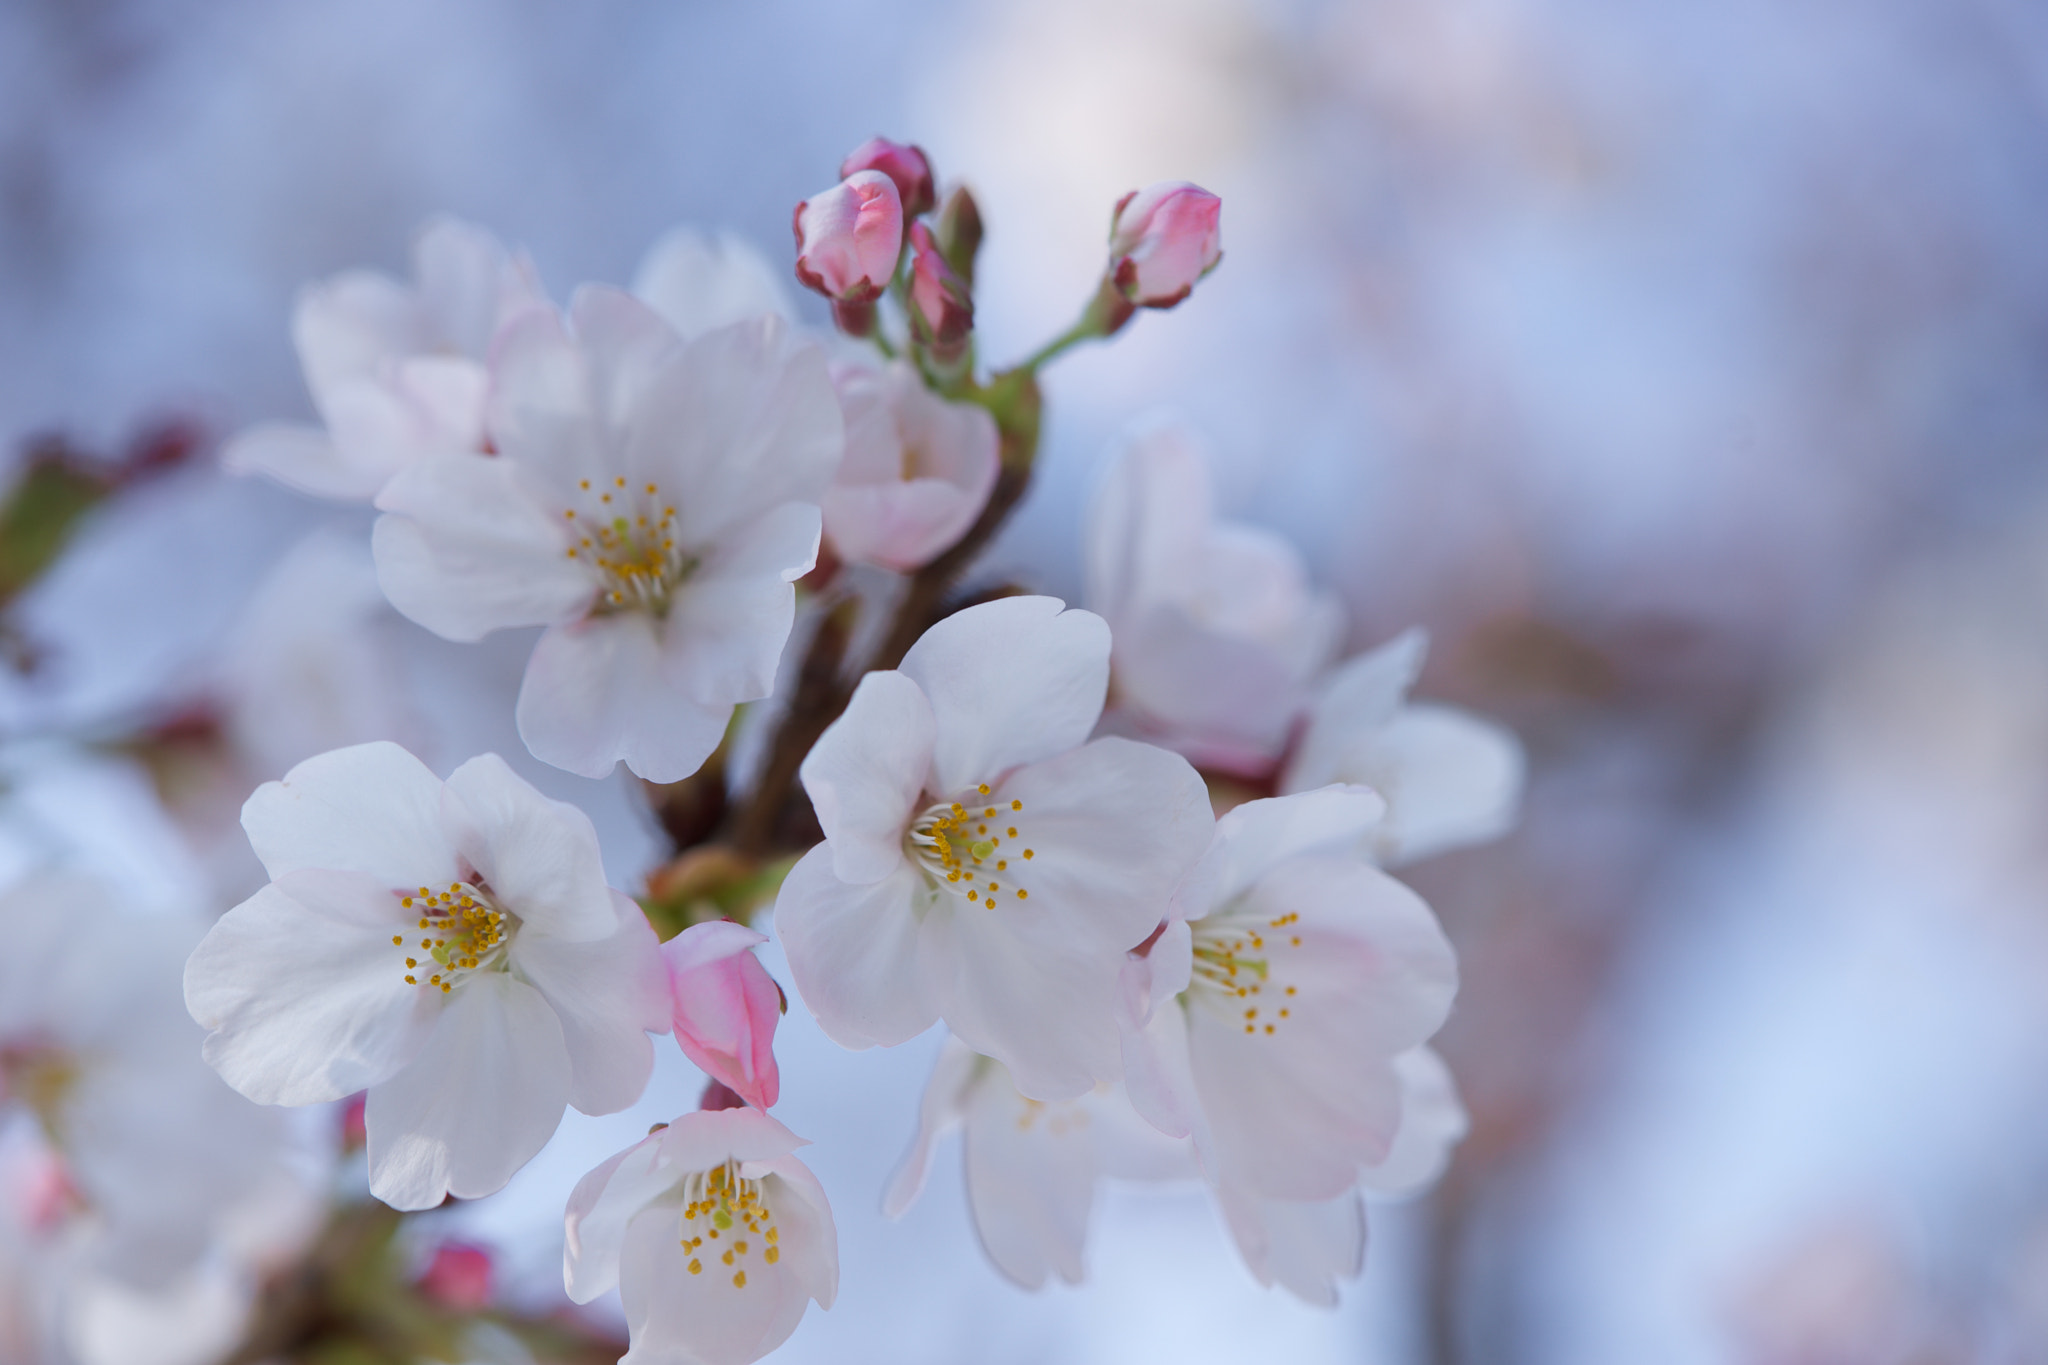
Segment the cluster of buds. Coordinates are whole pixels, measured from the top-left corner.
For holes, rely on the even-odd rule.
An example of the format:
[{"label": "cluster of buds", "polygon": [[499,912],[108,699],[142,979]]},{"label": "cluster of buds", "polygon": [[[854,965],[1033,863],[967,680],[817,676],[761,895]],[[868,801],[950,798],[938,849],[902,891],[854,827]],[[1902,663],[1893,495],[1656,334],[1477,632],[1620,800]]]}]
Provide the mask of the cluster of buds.
[{"label": "cluster of buds", "polygon": [[[879,339],[877,301],[893,292],[906,318],[909,345],[927,372],[944,386],[965,377],[971,367],[974,263],[983,233],[979,210],[969,190],[956,187],[941,203],[929,159],[920,148],[876,137],[861,145],[841,164],[839,184],[797,205],[794,217],[798,281],[831,301],[836,324],[849,335]],[[1220,198],[1188,182],[1164,182],[1124,195],[1113,211],[1107,265],[1095,295],[1075,327],[1037,359],[1041,360],[1079,340],[1111,335],[1140,308],[1172,308],[1220,262]]]}]

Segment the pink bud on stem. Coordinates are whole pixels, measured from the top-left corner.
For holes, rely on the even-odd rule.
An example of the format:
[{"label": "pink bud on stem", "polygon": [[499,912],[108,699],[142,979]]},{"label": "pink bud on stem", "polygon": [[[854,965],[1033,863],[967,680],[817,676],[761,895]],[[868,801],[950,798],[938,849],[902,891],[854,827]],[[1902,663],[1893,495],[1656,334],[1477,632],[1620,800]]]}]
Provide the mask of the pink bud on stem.
[{"label": "pink bud on stem", "polygon": [[966,356],[974,315],[972,298],[966,285],[948,264],[930,230],[922,222],[913,224],[910,230],[912,261],[907,307],[913,336],[940,368],[956,367]]},{"label": "pink bud on stem", "polygon": [[1220,262],[1220,198],[1187,182],[1162,182],[1125,196],[1117,205],[1112,224],[1109,273],[1120,293],[1136,307],[1171,308],[1189,295],[1194,285]]},{"label": "pink bud on stem", "polygon": [[[894,276],[903,245],[904,214],[895,181],[881,171],[863,170],[798,205],[792,218],[797,247],[796,276],[801,283],[838,304],[863,306],[879,298]],[[872,328],[872,313],[866,325]]]},{"label": "pink bud on stem", "polygon": [[864,171],[878,171],[888,176],[896,185],[903,215],[909,220],[929,211],[936,205],[934,178],[929,160],[920,147],[902,144],[877,136],[863,143],[846,158],[840,169],[842,180]]},{"label": "pink bud on stem", "polygon": [[779,1075],[771,1045],[783,1006],[782,992],[751,951],[766,937],[733,921],[718,920],[692,926],[661,948],[669,971],[674,1035],[684,1054],[712,1079],[758,1109],[771,1108],[779,1096]]}]

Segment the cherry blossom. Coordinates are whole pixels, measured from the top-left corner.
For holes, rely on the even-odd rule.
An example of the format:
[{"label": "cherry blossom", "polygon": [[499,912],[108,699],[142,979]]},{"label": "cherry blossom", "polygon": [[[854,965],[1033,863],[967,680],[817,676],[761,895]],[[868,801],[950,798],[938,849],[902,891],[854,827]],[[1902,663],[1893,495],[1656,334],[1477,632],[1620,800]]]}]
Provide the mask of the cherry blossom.
[{"label": "cherry blossom", "polygon": [[795,310],[780,269],[750,242],[730,232],[711,236],[690,228],[676,228],[662,237],[645,255],[635,275],[631,292],[655,310],[686,341],[728,325],[770,314],[793,320]]},{"label": "cherry blossom", "polygon": [[351,271],[304,289],[295,308],[293,334],[309,390],[324,427],[268,424],[243,432],[222,454],[230,471],[263,473],[303,492],[336,499],[367,501],[401,470],[430,455],[481,450],[485,445],[486,356],[497,330],[513,317],[547,304],[533,268],[523,256],[514,256],[483,229],[443,216],[423,227],[413,247],[415,283],[408,285],[374,271]]},{"label": "cherry blossom", "polygon": [[796,276],[805,286],[839,303],[867,303],[879,298],[895,274],[904,238],[905,213],[895,181],[881,170],[857,170],[830,189],[798,205],[792,221],[798,249]]},{"label": "cherry blossom", "polygon": [[548,625],[528,664],[516,710],[520,735],[536,757],[585,776],[602,777],[620,760],[649,781],[676,781],[695,771],[721,740],[735,704],[767,696],[794,617],[794,581],[812,567],[820,535],[819,503],[841,455],[844,427],[821,353],[772,316],[722,327],[686,343],[646,305],[619,291],[587,286],[575,295],[567,322],[551,313],[530,313],[504,330],[495,349],[489,427],[498,455],[444,454],[419,462],[383,489],[373,541],[380,580],[398,610],[447,638],[468,642],[509,626]]},{"label": "cherry blossom", "polygon": [[1090,508],[1084,545],[1088,603],[1108,620],[1113,631],[1114,713],[1117,723],[1139,736],[1173,748],[1205,766],[1247,776],[1263,776],[1277,763],[1316,676],[1330,658],[1342,629],[1342,612],[1333,597],[1312,588],[1299,553],[1283,538],[1261,529],[1216,518],[1208,468],[1195,435],[1179,422],[1157,421],[1136,429],[1117,452]]},{"label": "cherry blossom", "polygon": [[544,798],[493,754],[469,760],[443,782],[398,745],[380,742],[324,753],[258,789],[243,809],[243,824],[272,881],[220,919],[190,956],[184,991],[190,1014],[210,1031],[203,1055],[236,1090],[262,1104],[302,1105],[338,1099],[365,1088],[371,1192],[395,1207],[413,1209],[494,1192],[548,1140],[568,1103],[587,1113],[613,1113],[638,1099],[653,1065],[650,1033],[667,1029],[668,1000],[653,934],[637,904],[606,886],[594,831],[580,810]]},{"label": "cherry blossom", "polygon": [[844,362],[833,369],[846,423],[846,456],[823,503],[824,530],[841,559],[906,572],[920,567],[956,544],[985,506],[999,472],[998,433],[985,409],[940,398],[905,364],[879,369]]},{"label": "cherry blossom", "polygon": [[1176,897],[1172,919],[1126,973],[1126,1017],[1143,1021],[1126,1032],[1127,1081],[1134,1104],[1164,1131],[1192,1136],[1212,1180],[1262,1198],[1307,1202],[1334,1198],[1356,1182],[1360,1169],[1388,1161],[1401,1123],[1402,1087],[1395,1059],[1426,1041],[1445,1020],[1456,986],[1456,958],[1430,910],[1414,892],[1348,851],[1385,809],[1365,788],[1335,788],[1245,803],[1218,820],[1213,848]]},{"label": "cherry blossom", "polygon": [[1503,726],[1449,705],[1406,701],[1406,694],[1421,668],[1428,640],[1421,630],[1410,630],[1379,648],[1349,660],[1324,679],[1308,713],[1308,722],[1280,778],[1281,792],[1307,791],[1336,781],[1368,785],[1387,799],[1388,813],[1366,834],[1365,847],[1381,865],[1397,866],[1444,851],[1497,838],[1514,824],[1524,778],[1525,760],[1520,742]]},{"label": "cherry blossom", "polygon": [[898,1044],[943,1018],[971,1047],[1006,1063],[1023,1093],[1048,1100],[1078,1095],[1119,1071],[1116,1015],[1123,956],[1159,923],[1177,884],[1202,856],[1213,830],[1206,789],[1184,759],[1118,737],[1086,742],[1100,713],[1108,673],[1109,637],[1101,618],[1045,597],[1017,597],[970,607],[934,625],[907,653],[899,670],[870,673],[803,763],[802,778],[827,837],[788,874],[775,908],[779,931],[799,990],[827,1033],[849,1048]]},{"label": "cherry blossom", "polygon": [[879,171],[889,176],[897,187],[904,217],[913,218],[932,209],[936,203],[935,182],[929,159],[920,147],[896,143],[878,135],[861,144],[842,163],[839,174],[844,179],[862,171]]},{"label": "cherry blossom", "polygon": [[687,1057],[714,1080],[763,1111],[775,1105],[781,1084],[771,1045],[783,1006],[782,993],[752,950],[767,937],[736,922],[717,920],[691,926],[662,947],[669,978],[675,1039]]},{"label": "cherry blossom", "polygon": [[586,1174],[570,1195],[565,1218],[564,1280],[570,1299],[583,1304],[617,1286],[623,1303],[632,1346],[620,1365],[744,1365],[774,1350],[791,1335],[812,1300],[829,1310],[838,1288],[838,1249],[833,1219],[823,1189],[793,1151],[806,1143],[774,1119],[751,1108],[686,1113]]}]

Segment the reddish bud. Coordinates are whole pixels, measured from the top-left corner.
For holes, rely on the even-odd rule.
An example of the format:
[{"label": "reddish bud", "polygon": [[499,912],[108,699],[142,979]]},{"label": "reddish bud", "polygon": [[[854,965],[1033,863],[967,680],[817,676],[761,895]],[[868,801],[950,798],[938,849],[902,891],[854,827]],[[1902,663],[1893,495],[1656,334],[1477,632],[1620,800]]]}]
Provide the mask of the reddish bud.
[{"label": "reddish bud", "polygon": [[973,324],[973,303],[967,287],[946,261],[930,231],[921,221],[911,226],[912,269],[909,297],[910,320],[915,336],[943,364],[960,359]]},{"label": "reddish bud", "polygon": [[709,1079],[701,1093],[698,1107],[700,1111],[719,1111],[747,1107],[747,1101],[739,1094],[716,1079]]},{"label": "reddish bud", "polygon": [[1110,249],[1110,273],[1119,292],[1134,305],[1167,309],[1181,301],[1220,260],[1220,198],[1187,182],[1163,182],[1125,196],[1117,206],[1113,219]]},{"label": "reddish bud", "polygon": [[839,172],[843,180],[861,171],[878,171],[888,176],[897,188],[903,213],[906,218],[913,218],[932,209],[936,202],[933,174],[926,154],[918,146],[896,143],[878,136],[862,144],[847,157]]},{"label": "reddish bud", "polygon": [[861,303],[878,299],[892,279],[902,247],[904,215],[896,185],[887,175],[877,171],[861,171],[796,207],[793,223],[798,253],[796,276],[803,285],[838,302]]},{"label": "reddish bud", "polygon": [[344,1101],[341,1119],[341,1132],[344,1149],[351,1152],[361,1150],[367,1143],[366,1114],[366,1092],[358,1092]]},{"label": "reddish bud", "polygon": [[781,1011],[781,992],[751,950],[766,938],[741,924],[722,920],[696,924],[662,946],[670,977],[673,1033],[682,1051],[700,1069],[757,1108],[766,1110],[779,1098],[779,1076],[771,1045]]},{"label": "reddish bud", "polygon": [[422,1294],[446,1307],[464,1313],[478,1312],[491,1302],[494,1270],[491,1254],[485,1247],[448,1241],[437,1247],[431,1261],[417,1282]]}]

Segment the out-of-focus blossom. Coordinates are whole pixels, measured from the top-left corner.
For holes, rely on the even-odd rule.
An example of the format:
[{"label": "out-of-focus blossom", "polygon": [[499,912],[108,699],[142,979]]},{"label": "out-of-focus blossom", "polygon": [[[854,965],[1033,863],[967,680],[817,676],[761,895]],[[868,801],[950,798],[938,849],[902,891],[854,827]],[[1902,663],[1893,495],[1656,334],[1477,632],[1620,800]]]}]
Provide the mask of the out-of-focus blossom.
[{"label": "out-of-focus blossom", "polygon": [[203,1055],[237,1091],[263,1104],[328,1102],[365,1089],[371,1192],[397,1208],[415,1209],[495,1191],[553,1135],[566,1102],[587,1113],[610,1113],[637,1101],[653,1065],[650,1033],[670,1026],[656,940],[638,906],[605,884],[595,833],[583,812],[543,797],[492,754],[472,759],[443,782],[399,746],[382,741],[315,757],[256,791],[243,810],[244,828],[273,881],[219,920],[187,962],[184,993],[192,1016],[210,1031]]},{"label": "out-of-focus blossom", "polygon": [[799,204],[793,218],[797,249],[796,276],[803,285],[837,302],[857,304],[877,300],[893,278],[904,240],[905,213],[895,181],[881,171],[857,171],[837,185]]},{"label": "out-of-focus blossom", "polygon": [[1171,308],[1187,296],[1195,284],[1220,262],[1220,198],[1187,182],[1161,182],[1126,195],[1115,208],[1110,243],[1110,276],[1127,301],[1142,307]]},{"label": "out-of-focus blossom", "polygon": [[894,1046],[943,1018],[972,1048],[1005,1062],[1023,1093],[1048,1100],[1075,1096],[1118,1073],[1117,984],[1124,955],[1160,922],[1174,889],[1207,848],[1213,824],[1201,778],[1176,754],[1119,738],[1085,742],[1100,715],[1111,647],[1102,618],[1045,597],[1017,597],[974,606],[934,625],[906,655],[899,670],[867,674],[845,712],[816,743],[800,772],[827,839],[799,861],[784,883],[774,912],[797,985],[827,1034],[848,1047]]},{"label": "out-of-focus blossom", "polygon": [[1362,1168],[1388,1161],[1401,1121],[1402,1086],[1395,1059],[1426,1041],[1444,1023],[1456,988],[1456,960],[1431,911],[1414,892],[1349,852],[1385,808],[1368,790],[1336,788],[1244,803],[1217,822],[1214,846],[1175,898],[1173,918],[1145,952],[1132,957],[1126,1006],[1149,1021],[1127,1033],[1126,1079],[1134,1104],[1163,1131],[1191,1135],[1212,1180],[1260,1198],[1306,1201],[1330,1200],[1355,1184]]},{"label": "out-of-focus blossom", "polygon": [[1312,588],[1298,550],[1273,532],[1216,518],[1209,472],[1195,435],[1179,423],[1156,422],[1136,430],[1117,453],[1090,507],[1084,548],[1088,603],[1110,623],[1113,634],[1112,723],[1183,753],[1199,764],[1246,776],[1264,776],[1275,766],[1309,695],[1311,682],[1331,656],[1342,628],[1342,611],[1333,597]]},{"label": "out-of-focus blossom", "polygon": [[710,236],[690,228],[677,228],[664,235],[645,255],[632,283],[632,293],[653,308],[686,341],[725,326],[771,314],[787,319],[794,318],[794,309],[780,271],[754,244],[730,232]]},{"label": "out-of-focus blossom", "polygon": [[779,1075],[771,1045],[783,1006],[781,992],[753,951],[767,937],[738,923],[720,920],[693,925],[664,945],[661,951],[668,970],[674,1035],[684,1054],[710,1077],[761,1110],[773,1107],[779,1095]]},{"label": "out-of-focus blossom", "polygon": [[823,1188],[793,1152],[806,1143],[772,1118],[755,1110],[742,1108],[688,1113],[588,1173],[572,1192],[566,1211],[565,1282],[570,1299],[583,1304],[617,1286],[623,1303],[632,1346],[620,1365],[744,1365],[773,1350],[790,1336],[812,1300],[829,1310],[837,1291],[837,1237]]},{"label": "out-of-focus blossom", "polygon": [[489,427],[498,455],[446,454],[423,460],[383,489],[373,540],[380,580],[398,610],[447,638],[470,642],[503,627],[547,625],[527,667],[517,706],[519,733],[537,758],[585,776],[602,777],[620,760],[649,781],[675,781],[695,771],[721,740],[736,703],[768,696],[794,614],[794,582],[813,566],[820,533],[819,502],[840,458],[844,427],[822,355],[774,317],[738,323],[685,342],[650,308],[622,292],[587,286],[575,295],[568,324],[551,312],[531,313],[506,329],[496,347]]},{"label": "out-of-focus blossom", "polygon": [[[921,1193],[935,1144],[953,1128],[961,1128],[969,1210],[983,1247],[1000,1271],[1027,1288],[1038,1288],[1052,1273],[1073,1284],[1083,1279],[1086,1236],[1097,1182],[1104,1178],[1151,1182],[1194,1179],[1199,1169],[1191,1141],[1164,1135],[1142,1118],[1119,1086],[1102,1085],[1075,1099],[1048,1104],[1022,1096],[1000,1064],[949,1038],[922,1099],[918,1132],[885,1197],[884,1213],[899,1217]],[[1263,1285],[1278,1283],[1306,1301],[1326,1306],[1336,1303],[1336,1282],[1356,1276],[1362,1266],[1366,1228],[1361,1194],[1392,1199],[1412,1194],[1435,1179],[1465,1127],[1465,1117],[1442,1061],[1425,1047],[1395,1059],[1402,1092],[1401,1128],[1385,1161],[1362,1171],[1358,1185],[1324,1201],[1267,1200],[1226,1184],[1213,1190],[1246,1265]]]},{"label": "out-of-focus blossom", "polygon": [[839,172],[843,180],[863,171],[878,171],[888,176],[897,188],[903,214],[908,219],[926,213],[936,205],[935,179],[928,158],[921,148],[914,145],[896,143],[877,135],[853,150],[842,164]]},{"label": "out-of-focus blossom", "polygon": [[947,1039],[922,1100],[918,1132],[885,1197],[884,1213],[899,1218],[922,1192],[935,1144],[955,1127],[963,1129],[965,1177],[971,1216],[985,1252],[1002,1273],[1025,1288],[1039,1289],[1053,1273],[1071,1285],[1083,1280],[1085,1241],[1097,1183],[1103,1176],[1146,1181],[1194,1177],[1198,1170],[1188,1141],[1165,1136],[1138,1115],[1119,1086],[1102,1085],[1071,1099],[1047,1103],[1022,1095],[1001,1063],[976,1053],[956,1037]]},{"label": "out-of-focus blossom", "polygon": [[1411,629],[1379,648],[1349,660],[1329,674],[1309,710],[1307,724],[1282,773],[1279,789],[1284,793],[1307,791],[1336,782],[1368,785],[1387,801],[1387,815],[1367,832],[1364,845],[1382,865],[1395,866],[1450,849],[1491,840],[1508,831],[1516,817],[1526,768],[1522,746],[1512,733],[1496,723],[1444,704],[1407,702],[1406,695],[1421,668],[1428,641],[1422,631]]},{"label": "out-of-focus blossom", "polygon": [[487,1248],[459,1242],[445,1242],[435,1247],[428,1264],[418,1279],[419,1289],[430,1298],[459,1312],[474,1312],[484,1308],[491,1302],[494,1274],[493,1258]]},{"label": "out-of-focus blossom", "polygon": [[910,321],[913,334],[941,366],[963,362],[974,319],[973,301],[967,285],[949,265],[929,228],[918,222],[911,227],[912,264],[908,296]]},{"label": "out-of-focus blossom", "polygon": [[485,448],[486,354],[500,326],[521,313],[547,304],[530,262],[510,254],[487,231],[443,217],[424,227],[414,245],[415,282],[410,286],[373,271],[352,271],[308,287],[299,297],[292,330],[308,386],[325,428],[272,424],[253,428],[232,441],[221,457],[231,471],[263,473],[304,492],[337,499],[368,500],[397,472],[427,456]]},{"label": "out-of-focus blossom", "polygon": [[951,547],[968,530],[985,505],[999,473],[999,437],[993,418],[980,406],[948,401],[933,393],[908,366],[897,364],[880,370],[848,363],[833,370],[846,422],[846,455],[823,503],[824,530],[842,561],[871,563],[900,572],[914,571]]}]

